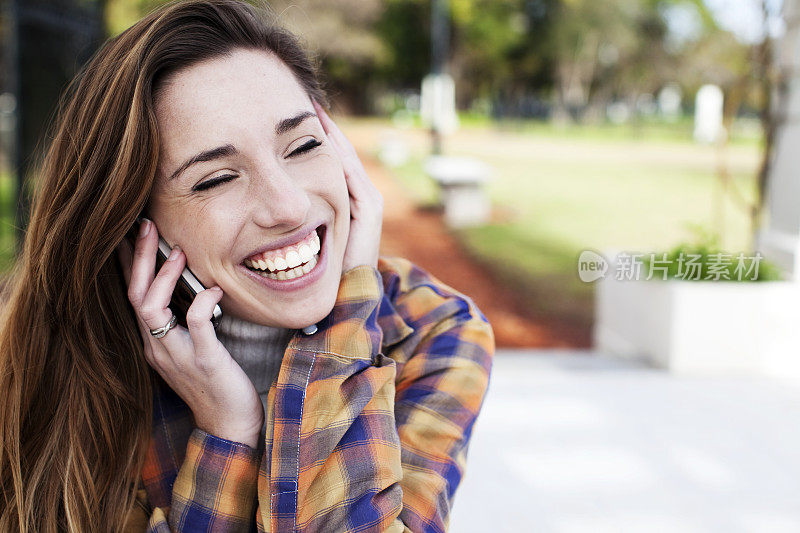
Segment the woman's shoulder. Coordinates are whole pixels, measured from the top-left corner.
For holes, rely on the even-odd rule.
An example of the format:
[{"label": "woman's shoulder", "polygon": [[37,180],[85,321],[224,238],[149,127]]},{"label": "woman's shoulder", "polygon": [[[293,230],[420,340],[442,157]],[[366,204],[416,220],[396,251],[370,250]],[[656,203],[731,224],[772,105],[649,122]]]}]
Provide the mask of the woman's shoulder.
[{"label": "woman's shoulder", "polygon": [[[411,379],[405,370],[406,364],[412,357],[435,360],[437,365],[449,365],[467,359],[472,360],[488,376],[494,351],[494,334],[489,321],[470,297],[443,282],[422,268],[407,259],[399,257],[379,257],[378,270],[383,279],[384,294],[379,311],[378,322],[383,332],[385,346],[393,346],[386,354],[398,363],[398,380]],[[432,368],[431,364],[422,364],[419,368]]]},{"label": "woman's shoulder", "polygon": [[470,297],[442,281],[425,269],[405,258],[380,256],[378,262],[378,270],[382,277],[385,295],[397,309],[403,309],[403,314],[412,319],[416,317],[421,318],[432,313],[437,316],[458,314],[464,317],[470,316],[488,322],[484,316]]},{"label": "woman's shoulder", "polygon": [[440,280],[425,269],[405,258],[394,256],[380,256],[378,260],[378,270],[381,275],[386,293],[392,300],[422,288],[430,289],[442,294],[447,293],[460,296],[466,296]]}]

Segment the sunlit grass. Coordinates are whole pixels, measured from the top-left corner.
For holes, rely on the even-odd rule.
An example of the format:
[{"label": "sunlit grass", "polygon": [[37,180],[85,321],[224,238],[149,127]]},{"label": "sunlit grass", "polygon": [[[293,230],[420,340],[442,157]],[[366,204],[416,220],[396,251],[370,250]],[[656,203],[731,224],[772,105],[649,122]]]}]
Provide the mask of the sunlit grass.
[{"label": "sunlit grass", "polygon": [[[446,154],[473,157],[488,163],[494,171],[487,188],[497,214],[491,225],[457,232],[467,251],[532,294],[531,306],[558,314],[590,316],[593,286],[578,282],[576,266],[580,250],[662,252],[694,237],[689,228],[695,225],[720,234],[722,247],[728,251],[749,251],[751,226],[747,213],[722,191],[715,172],[722,161],[727,168],[733,185],[749,202],[755,198],[755,176],[760,160],[760,140],[743,135],[722,154],[714,147],[694,144],[686,124],[654,125],[650,135],[632,136],[630,126],[574,127],[563,129],[533,121],[510,129],[467,119],[459,132],[444,141]],[[422,170],[430,147],[425,132],[418,130],[396,130],[412,149],[409,162],[392,170],[420,205],[436,201],[437,188]],[[379,153],[380,135],[365,135],[366,130],[390,128],[388,123],[348,121],[347,127],[372,143],[360,148]]]},{"label": "sunlit grass", "polygon": [[[598,140],[631,140],[641,142],[684,143],[692,141],[694,124],[692,115],[685,115],[668,122],[657,118],[643,118],[624,124],[616,124],[609,122],[602,122],[587,124],[568,123],[562,124],[555,124],[549,121],[525,119],[504,119],[496,121],[484,115],[468,114],[460,114],[460,126],[465,129],[498,129],[514,133],[552,138]],[[763,140],[759,122],[756,118],[745,118],[735,122],[729,135],[730,145],[760,145]],[[416,125],[422,125],[418,120]]]}]

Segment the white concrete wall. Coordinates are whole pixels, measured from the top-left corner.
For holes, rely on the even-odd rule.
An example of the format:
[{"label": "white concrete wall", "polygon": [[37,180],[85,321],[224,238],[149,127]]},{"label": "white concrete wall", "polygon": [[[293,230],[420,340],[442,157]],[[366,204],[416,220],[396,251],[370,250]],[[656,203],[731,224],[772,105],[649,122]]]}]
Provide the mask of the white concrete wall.
[{"label": "white concrete wall", "polygon": [[780,74],[781,80],[774,94],[772,112],[778,122],[768,189],[766,193],[766,222],[757,239],[757,247],[766,257],[782,266],[792,280],[800,280],[800,0],[784,0],[783,13],[787,31],[775,48],[775,58]]}]

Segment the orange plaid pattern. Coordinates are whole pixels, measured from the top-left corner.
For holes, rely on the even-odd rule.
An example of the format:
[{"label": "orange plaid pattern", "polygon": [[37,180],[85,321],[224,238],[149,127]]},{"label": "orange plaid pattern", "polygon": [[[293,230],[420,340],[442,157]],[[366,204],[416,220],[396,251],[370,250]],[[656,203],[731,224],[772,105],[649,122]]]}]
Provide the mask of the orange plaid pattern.
[{"label": "orange plaid pattern", "polygon": [[491,326],[472,301],[405,259],[381,257],[377,269],[362,265],[344,273],[333,310],[318,326],[318,332],[308,337],[298,332],[289,343],[275,384],[268,392],[266,446],[261,457],[253,448],[210,435],[194,427],[190,409],[161,381],[155,391],[153,436],[142,475],[143,487],[138,493],[137,507],[127,523],[128,530],[169,531],[337,531],[446,531],[454,494],[464,474],[469,440],[489,383],[494,344]]}]

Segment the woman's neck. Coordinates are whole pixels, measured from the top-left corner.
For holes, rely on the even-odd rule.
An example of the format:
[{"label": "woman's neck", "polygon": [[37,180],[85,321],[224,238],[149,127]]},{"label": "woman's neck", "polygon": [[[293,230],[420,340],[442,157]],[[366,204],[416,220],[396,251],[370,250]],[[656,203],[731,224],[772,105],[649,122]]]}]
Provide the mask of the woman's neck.
[{"label": "woman's neck", "polygon": [[223,314],[216,329],[217,337],[233,358],[250,378],[259,393],[266,392],[277,375],[284,352],[295,330],[286,328],[274,327],[255,323],[227,314]]}]

